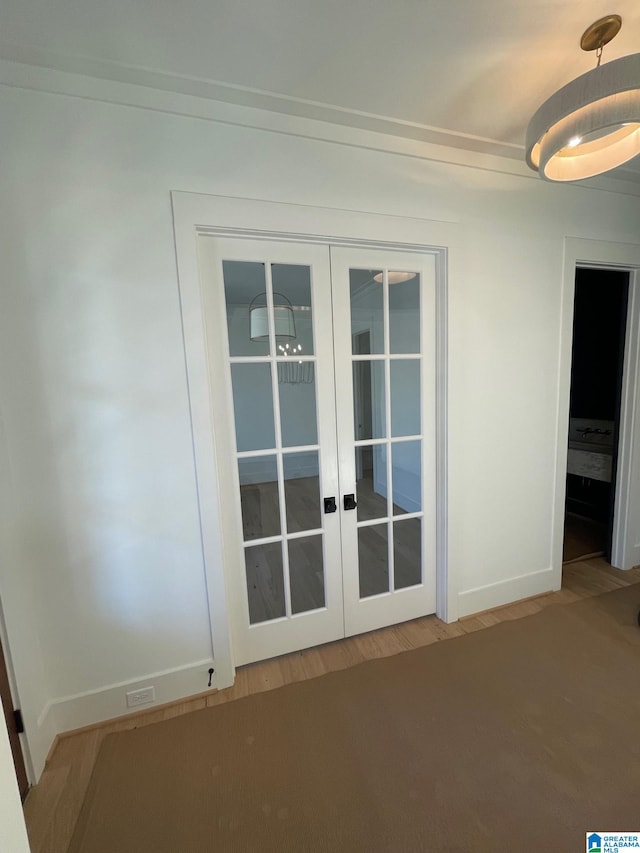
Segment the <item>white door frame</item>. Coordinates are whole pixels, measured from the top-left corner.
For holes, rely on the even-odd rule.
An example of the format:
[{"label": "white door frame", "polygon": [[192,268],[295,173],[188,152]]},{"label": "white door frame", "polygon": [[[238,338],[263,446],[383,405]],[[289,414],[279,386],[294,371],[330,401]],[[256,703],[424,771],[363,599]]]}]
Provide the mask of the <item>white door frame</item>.
[{"label": "white door frame", "polygon": [[229,585],[225,574],[219,500],[219,479],[216,461],[216,426],[210,380],[198,255],[198,238],[208,235],[273,240],[427,253],[434,255],[436,264],[437,430],[437,615],[446,622],[457,619],[458,590],[448,566],[447,483],[447,298],[449,273],[459,256],[457,251],[458,227],[454,223],[255,200],[177,192],[172,192],[172,201],[178,273],[200,521],[203,561],[207,590],[215,670],[212,686],[222,688],[233,684],[235,669],[227,604]]},{"label": "white door frame", "polygon": [[629,271],[629,295],[626,328],[619,433],[618,461],[614,510],[611,562],[614,567],[627,570],[640,562],[640,542],[636,541],[639,537],[632,524],[633,515],[640,511],[640,479],[634,469],[637,462],[634,451],[634,430],[640,416],[640,397],[638,385],[640,378],[640,245],[617,243],[566,237],[564,243],[564,258],[557,433],[556,472],[553,519],[552,562],[555,589],[561,587],[565,508],[569,409],[576,267],[586,267]]}]

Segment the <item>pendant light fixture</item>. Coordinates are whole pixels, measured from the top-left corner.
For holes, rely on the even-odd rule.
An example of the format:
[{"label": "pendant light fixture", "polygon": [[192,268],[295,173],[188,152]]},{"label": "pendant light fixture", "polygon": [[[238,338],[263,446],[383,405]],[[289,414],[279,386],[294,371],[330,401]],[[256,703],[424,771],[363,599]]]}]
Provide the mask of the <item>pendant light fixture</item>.
[{"label": "pendant light fixture", "polygon": [[585,179],[608,171],[628,161],[640,153],[640,54],[634,54],[600,65],[603,47],[619,32],[622,22],[620,15],[609,15],[594,22],[583,34],[580,45],[584,51],[596,51],[597,64],[595,68],[577,78],[556,92],[539,108],[530,121],[526,136],[526,160],[529,166],[549,181],[573,181]]},{"label": "pendant light fixture", "polygon": [[[273,291],[273,306],[274,330],[276,339],[296,339],[296,334],[293,306],[290,300],[283,294]],[[267,293],[263,292],[256,295],[251,302],[249,307],[250,323],[250,340],[255,341],[268,340],[269,332]],[[281,302],[276,302],[277,298]]]}]

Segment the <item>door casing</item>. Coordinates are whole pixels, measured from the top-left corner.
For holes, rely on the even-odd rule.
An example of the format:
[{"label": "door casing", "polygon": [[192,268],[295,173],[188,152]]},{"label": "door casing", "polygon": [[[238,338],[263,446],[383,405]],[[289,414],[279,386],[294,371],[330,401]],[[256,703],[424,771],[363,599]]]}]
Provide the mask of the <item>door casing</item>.
[{"label": "door casing", "polygon": [[447,562],[448,545],[447,508],[447,284],[453,257],[455,262],[459,228],[456,224],[423,219],[389,216],[224,197],[173,192],[172,199],[179,283],[201,530],[203,560],[209,608],[213,657],[216,664],[212,686],[220,688],[233,684],[235,668],[227,602],[230,589],[224,566],[220,520],[219,473],[215,455],[224,447],[217,441],[210,371],[227,369],[221,364],[209,365],[203,318],[203,284],[198,249],[199,241],[209,236],[229,236],[259,240],[295,242],[431,254],[435,258],[436,281],[436,494],[436,536],[437,615],[446,622],[457,620],[457,588]]},{"label": "door casing", "polygon": [[611,563],[615,568],[628,569],[640,562],[640,549],[632,522],[633,513],[640,508],[640,483],[633,473],[635,436],[640,407],[640,245],[565,237],[564,261],[557,429],[556,471],[553,518],[552,555],[553,589],[560,589],[562,580],[562,555],[564,532],[564,513],[566,490],[567,444],[571,371],[571,361],[576,267],[623,270],[629,272],[629,291],[624,356],[618,456],[618,472],[615,491]]}]

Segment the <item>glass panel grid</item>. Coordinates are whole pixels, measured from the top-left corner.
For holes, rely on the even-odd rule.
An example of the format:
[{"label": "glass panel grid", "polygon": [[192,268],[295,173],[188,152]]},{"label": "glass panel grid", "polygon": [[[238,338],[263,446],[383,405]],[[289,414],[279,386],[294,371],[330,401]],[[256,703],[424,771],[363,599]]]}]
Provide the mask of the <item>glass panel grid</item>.
[{"label": "glass panel grid", "polygon": [[[387,358],[389,354],[379,353],[375,353],[373,354],[353,354],[351,359],[355,362],[360,361],[383,361]],[[420,356],[412,353],[393,353],[392,356],[394,360],[415,360],[420,358]],[[239,361],[243,360],[240,356],[233,359]]]},{"label": "glass panel grid", "polygon": [[288,615],[285,592],[286,588],[283,575],[282,542],[277,541],[271,543],[245,548],[245,568],[250,625],[281,618]]},{"label": "glass panel grid", "polygon": [[265,262],[222,261],[229,350],[231,356],[242,356],[255,358],[269,355],[269,341],[264,339],[256,340],[251,338],[251,312],[250,307],[255,298],[266,292]]},{"label": "glass panel grid", "polygon": [[359,582],[359,597],[363,599],[389,592],[393,587],[390,576],[389,553],[389,523],[358,527],[358,560]]},{"label": "glass panel grid", "polygon": [[295,334],[295,338],[288,341],[284,339],[278,342],[275,351],[277,355],[287,349],[292,353],[303,355],[313,355],[314,351],[313,318],[313,309],[311,295],[312,271],[311,266],[288,263],[272,263],[270,266],[274,299],[274,303],[278,305],[291,306],[293,312],[292,319]]},{"label": "glass panel grid", "polygon": [[[373,578],[366,578],[366,567],[360,565],[360,598],[395,592],[421,583],[423,567],[421,536],[417,555],[408,553],[409,526],[396,531],[398,523],[422,528],[422,472],[422,352],[422,325],[420,307],[420,276],[416,275],[416,282],[405,296],[417,303],[418,325],[406,341],[402,339],[397,322],[392,341],[390,313],[391,301],[388,274],[386,268],[382,274],[383,330],[384,348],[358,349],[354,341],[352,357],[354,380],[354,419],[356,404],[355,393],[361,393],[356,384],[356,363],[384,364],[384,419],[388,430],[378,438],[358,435],[358,423],[354,420],[354,453],[363,452],[368,446],[385,457],[386,481],[379,489],[368,488],[386,503],[386,514],[373,517],[366,508],[357,515],[358,547],[359,564],[363,559],[371,561],[371,544],[380,538],[380,529],[385,528],[386,557],[378,556]],[[412,511],[406,496],[400,498],[403,505],[397,504],[398,488],[393,480],[396,473],[399,484],[408,488],[396,463],[394,472],[394,455],[400,459],[408,453],[411,441],[419,445],[419,491],[416,511]],[[359,493],[358,500],[364,483],[362,456],[356,463]],[[387,578],[388,586],[384,590],[383,575]],[[409,367],[408,361],[416,364],[416,368]],[[352,275],[352,305],[353,309],[353,279]],[[403,352],[392,352],[402,348]]]},{"label": "glass panel grid", "polygon": [[[267,361],[279,363],[289,363],[293,361],[300,361],[314,363],[317,361],[317,357],[311,356],[302,357],[299,359],[278,355],[276,356],[266,356],[263,358],[258,359],[251,356],[235,356],[229,358],[230,363],[246,363],[263,362]],[[398,356],[398,358],[403,358],[402,356]]]},{"label": "glass panel grid", "polygon": [[383,318],[384,314],[384,287],[381,280],[377,281],[376,277],[381,275],[382,271],[378,269],[361,269],[351,268],[349,274],[352,348],[352,352],[363,354],[384,352]]},{"label": "glass panel grid", "polygon": [[[289,541],[307,537],[314,535],[319,535],[325,532],[324,527],[311,529],[288,534],[284,537],[280,535],[251,540],[248,540],[242,543],[244,550],[257,545],[268,544],[275,542]],[[376,519],[369,522],[364,522],[361,526],[367,526],[378,523],[384,520],[391,520],[389,519]],[[408,517],[419,517],[417,516],[402,516],[403,520]]]},{"label": "glass panel grid", "polygon": [[372,439],[382,439],[386,437],[388,432],[388,421],[386,413],[385,370],[384,361],[359,360],[352,364],[354,432],[354,438],[360,441]]},{"label": "glass panel grid", "polygon": [[231,365],[236,444],[238,451],[271,450],[276,446],[276,436],[274,422],[274,407],[272,375],[272,368],[268,360]]},{"label": "glass panel grid", "polygon": [[419,359],[407,360],[398,360],[391,358],[389,367],[390,373],[390,407],[391,411],[390,432],[391,437],[421,434],[421,378],[420,371],[421,365]]},{"label": "glass panel grid", "polygon": [[277,461],[274,454],[264,456],[255,456],[238,460],[238,472],[243,530],[243,537],[245,541],[267,538],[281,534],[280,513],[280,503],[277,482]]},{"label": "glass panel grid", "polygon": [[318,451],[307,453],[292,453],[284,454],[283,461],[284,482],[287,520],[287,531],[292,532],[304,531],[321,528],[321,501],[319,459]]},{"label": "glass panel grid", "polygon": [[[417,440],[421,440],[422,436],[420,433],[416,435],[400,436],[391,438],[363,440],[361,441],[354,441],[354,447],[359,448],[357,447],[376,446],[390,444],[394,445],[396,444],[405,443]],[[243,455],[250,455],[248,454],[240,454]]]},{"label": "glass panel grid", "polygon": [[388,506],[386,494],[388,480],[387,475],[387,458],[388,449],[387,442],[374,445],[356,447],[356,481],[358,506],[357,507],[357,522],[383,518],[388,516]]},{"label": "glass panel grid", "polygon": [[[262,261],[223,266],[231,373],[250,378],[248,382],[233,381],[238,473],[241,486],[239,499],[243,528],[243,541],[250,624],[281,619],[306,611],[314,601],[314,608],[324,607],[324,551],[322,545],[324,532],[320,487],[317,398],[315,385],[314,320],[311,289],[312,267]],[[257,319],[268,336],[253,342],[249,306],[257,293],[265,310]],[[305,493],[302,472],[293,470],[295,458],[302,460],[305,455],[313,454],[315,467]],[[279,376],[278,365],[299,367],[303,369]],[[305,571],[294,562],[303,556],[309,578],[303,582]],[[246,303],[244,317],[236,309],[235,302]],[[293,320],[286,310],[287,300],[292,304]],[[276,308],[283,306],[282,314],[275,317]],[[295,454],[284,452],[290,447],[297,449]],[[252,441],[244,433],[260,436]],[[247,340],[235,340],[241,333]],[[269,466],[269,472],[257,470]]]},{"label": "glass panel grid", "polygon": [[405,281],[399,280],[392,281],[388,283],[389,302],[389,349],[391,353],[417,353],[421,350],[420,295],[420,274],[406,272],[399,275],[413,275]]},{"label": "glass panel grid", "polygon": [[422,508],[422,441],[418,441],[398,443],[393,444],[391,450],[391,480],[392,486],[391,493],[393,515],[397,515],[412,512],[420,512]]},{"label": "glass panel grid", "polygon": [[[316,388],[315,377],[312,373],[310,377],[300,376],[306,380],[295,383],[278,381],[278,404],[281,422],[281,442],[284,447],[304,446],[317,444],[318,436],[317,423]],[[297,362],[293,364],[288,362],[285,369],[289,371],[295,371],[301,367]],[[312,381],[306,381],[309,377]]]},{"label": "glass panel grid", "polygon": [[289,540],[288,547],[291,569],[291,591],[292,615],[324,608],[325,602],[324,562],[323,549],[323,535],[317,536],[307,536]]},{"label": "glass panel grid", "polygon": [[[408,519],[421,518],[425,515],[422,511],[418,513],[404,514],[400,516],[391,517],[387,516],[368,520],[356,523],[358,528],[372,526],[379,524],[385,521],[394,521],[402,519],[403,521]],[[255,544],[253,541],[246,544]],[[289,538],[292,538],[291,534]]]},{"label": "glass panel grid", "polygon": [[398,520],[393,525],[394,547],[393,557],[394,573],[394,580],[393,587],[394,591],[422,584],[422,523],[422,517],[413,517],[415,518]]}]

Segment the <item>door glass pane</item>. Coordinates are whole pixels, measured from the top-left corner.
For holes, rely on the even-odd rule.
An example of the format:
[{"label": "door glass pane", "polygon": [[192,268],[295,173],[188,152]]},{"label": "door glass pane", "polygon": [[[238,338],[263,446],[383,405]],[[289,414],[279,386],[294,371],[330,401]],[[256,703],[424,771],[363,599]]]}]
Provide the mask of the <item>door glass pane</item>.
[{"label": "door glass pane", "polygon": [[244,541],[278,535],[281,533],[276,455],[269,455],[238,460],[243,528]]},{"label": "door glass pane", "polygon": [[313,384],[315,381],[315,366],[312,361],[304,360],[300,360],[293,358],[286,359],[277,363],[278,377],[278,381],[280,385],[289,384]]},{"label": "door glass pane", "polygon": [[[289,264],[272,264],[271,269],[275,318],[279,321],[276,324],[276,355],[282,355],[285,351],[307,356],[314,354],[313,329],[313,318],[311,296],[311,271],[309,266]],[[280,329],[282,335],[277,334]]]},{"label": "door glass pane", "polygon": [[416,518],[394,522],[394,586],[396,590],[422,583],[421,536],[422,518]]},{"label": "door glass pane", "polygon": [[[317,444],[317,424],[315,375],[313,370],[314,364],[308,363],[296,363],[278,365],[280,380],[280,368],[289,372],[308,367],[312,368],[310,374],[302,373],[297,378],[301,381],[278,383],[280,403],[280,409],[282,444],[285,447]],[[307,377],[310,381],[304,381]]]},{"label": "door glass pane", "polygon": [[421,441],[416,441],[392,443],[392,470],[393,508],[394,515],[421,511],[422,507],[421,456]]},{"label": "door glass pane", "polygon": [[[264,263],[229,261],[223,261],[223,272],[230,356],[263,356],[269,354],[269,337],[252,340],[250,313],[250,305],[256,296],[264,295],[256,301],[262,305],[266,304],[266,288],[265,267]],[[263,312],[263,320],[266,320],[266,312]]]},{"label": "door glass pane", "polygon": [[250,623],[254,624],[286,616],[286,604],[285,600],[282,553],[282,542],[276,542],[245,548],[245,557],[246,575]]},{"label": "door glass pane", "polygon": [[360,593],[360,599],[384,593],[389,591],[388,540],[387,523],[358,528],[359,589]]},{"label": "door glass pane", "polygon": [[381,270],[359,269],[350,269],[349,273],[350,279],[352,350],[354,354],[384,353],[384,311],[383,286],[381,280],[376,282],[376,276],[382,276]]},{"label": "door glass pane", "polygon": [[354,431],[356,441],[376,438],[382,438],[386,437],[385,372],[384,361],[353,361]]},{"label": "door glass pane", "polygon": [[387,444],[360,447],[356,448],[357,508],[357,520],[362,521],[388,516],[387,501]]},{"label": "door glass pane", "polygon": [[409,280],[393,282],[393,274],[390,272],[389,289],[389,325],[390,353],[418,353],[420,349],[420,279],[417,273],[397,273],[397,277],[408,275],[414,277]]},{"label": "door glass pane", "polygon": [[402,360],[391,360],[390,367],[391,421],[391,436],[419,435],[421,431],[420,402],[420,363],[418,359]]},{"label": "door glass pane", "polygon": [[284,454],[283,458],[285,495],[288,532],[296,532],[321,528],[319,463],[318,452],[313,452]]},{"label": "door glass pane", "polygon": [[289,540],[289,565],[291,600],[291,609],[293,614],[317,609],[325,606],[322,535]]},{"label": "door glass pane", "polygon": [[253,450],[275,448],[275,437],[271,375],[271,364],[236,364],[231,365],[237,448],[239,452]]}]

